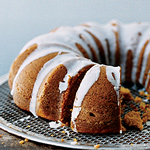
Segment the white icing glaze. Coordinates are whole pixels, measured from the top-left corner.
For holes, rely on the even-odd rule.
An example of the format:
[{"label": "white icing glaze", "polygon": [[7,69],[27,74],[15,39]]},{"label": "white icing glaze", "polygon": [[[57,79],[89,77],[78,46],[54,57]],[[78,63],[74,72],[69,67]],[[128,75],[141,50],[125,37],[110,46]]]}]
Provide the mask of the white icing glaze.
[{"label": "white icing glaze", "polygon": [[133,66],[132,73],[131,78],[132,76],[132,82],[135,83],[136,81],[134,80],[136,80],[137,66],[139,59],[140,54],[143,47],[147,40],[150,40],[150,30],[148,31],[142,36],[140,41],[138,45],[137,46],[137,47],[133,61]]},{"label": "white icing glaze", "polygon": [[94,64],[92,65],[96,64],[94,63],[90,60],[88,60],[84,58],[80,57],[75,57],[77,58],[71,58],[66,61],[63,62],[63,64],[67,69],[67,73],[64,78],[62,83],[61,81],[59,85],[60,94],[61,92],[66,90],[68,86],[68,81],[70,76],[71,77],[75,76],[78,72],[80,70],[84,67],[88,65]]},{"label": "white icing glaze", "polygon": [[51,128],[56,128],[61,127],[62,123],[60,121],[56,122],[57,121],[53,121],[49,122],[50,129]]},{"label": "white icing glaze", "polygon": [[54,44],[59,46],[59,45],[67,47],[71,49],[77,53],[78,53],[83,56],[82,54],[77,48],[75,44],[76,42],[76,40],[71,38],[68,36],[67,36],[61,32],[56,32],[58,33],[52,32],[45,34],[37,37],[28,42],[23,48],[20,53],[24,52],[25,50],[34,44],[37,44],[38,46],[42,44],[43,45],[47,45]]},{"label": "white icing glaze", "polygon": [[150,79],[150,71],[149,71],[145,84],[145,88],[148,88],[148,83]]},{"label": "white icing glaze", "polygon": [[[97,62],[101,63],[99,62],[101,62],[100,57],[98,57],[99,55],[99,51],[96,43],[92,36],[87,32],[85,32],[89,30],[87,29],[90,27],[82,26],[77,26],[73,28],[79,33],[77,34],[81,34],[85,41],[87,43],[93,48],[95,52],[97,57],[95,58],[97,58]],[[93,60],[92,58],[94,57],[90,58]]]},{"label": "white icing glaze", "polygon": [[147,28],[148,26],[147,24],[141,23],[143,24],[136,23],[132,23],[130,24],[122,24],[120,25],[119,36],[120,56],[121,54],[121,65],[120,63],[122,70],[122,82],[126,81],[125,80],[125,74],[126,70],[125,70],[127,58],[127,54],[129,50],[131,50],[133,55],[133,62],[134,60],[134,55],[136,52],[138,43],[141,38],[142,37],[138,34],[144,35],[143,34]]},{"label": "white icing glaze", "polygon": [[21,119],[18,120],[22,122],[25,120],[26,120],[30,118],[30,114],[29,116],[21,118]]},{"label": "white icing glaze", "polygon": [[74,129],[72,129],[76,132],[77,131],[76,128],[75,120],[79,114],[81,110],[81,104],[84,98],[88,91],[94,83],[98,80],[100,72],[100,66],[102,66],[97,64],[95,65],[89,70],[88,70],[81,83],[77,91],[75,99],[73,106],[74,106],[73,108],[71,120],[74,125]]},{"label": "white icing glaze", "polygon": [[92,55],[91,51],[86,42],[81,39],[78,33],[79,32],[77,32],[71,27],[61,27],[57,29],[56,32],[53,33],[56,34],[58,33],[61,34],[63,38],[67,38],[68,37],[70,41],[74,41],[72,42],[76,44],[77,43],[81,45],[84,49],[84,51],[85,49],[90,59],[91,58],[92,60]]},{"label": "white icing glaze", "polygon": [[[97,23],[88,22],[85,24],[91,27],[87,28],[88,31],[92,33],[92,34],[98,38],[102,45],[104,51],[106,62],[106,64],[110,63],[108,61],[108,54],[106,42],[105,40],[107,39],[105,31],[104,26],[101,25]],[[98,56],[100,56],[99,50],[97,48],[96,52],[98,53]],[[99,63],[103,63],[101,61],[101,59]]]},{"label": "white icing glaze", "polygon": [[142,85],[143,80],[145,73],[144,75],[147,65],[148,57],[150,53],[150,42],[149,42],[145,49],[144,58],[142,64],[141,73],[140,74],[139,83],[141,83]]},{"label": "white icing glaze", "polygon": [[117,43],[115,35],[113,31],[114,31],[114,26],[113,28],[112,24],[109,23],[104,26],[104,27],[106,34],[107,39],[109,44],[110,53],[111,59],[110,57],[111,61],[110,60],[109,64],[114,65],[115,65],[115,59],[116,45],[116,41]]},{"label": "white icing glaze", "polygon": [[31,113],[35,116],[37,116],[36,113],[36,108],[37,94],[40,86],[44,79],[51,70],[56,67],[60,64],[63,64],[63,61],[68,59],[76,57],[76,55],[72,53],[68,53],[70,54],[64,54],[60,55],[58,54],[57,56],[50,60],[46,62],[39,72],[37,76],[36,81],[35,81],[32,93],[31,102],[30,100],[30,105],[29,109]]},{"label": "white icing glaze", "polygon": [[[51,45],[47,44],[48,45],[44,44],[44,45],[42,44],[38,46],[36,50],[29,55],[21,65],[14,79],[11,93],[13,96],[15,86],[16,80],[22,70],[29,64],[33,61],[39,58],[47,55],[51,53],[58,52],[70,52],[70,49],[68,49],[65,47],[60,47],[56,45],[55,47],[55,45],[53,46],[50,44]],[[72,52],[73,54],[73,51]]]},{"label": "white icing glaze", "polygon": [[[116,91],[118,102],[118,107],[119,105],[119,101],[120,103],[119,98],[119,93],[121,84],[120,83],[120,67],[115,67],[107,66],[106,69],[106,73],[108,81],[111,82],[111,83],[114,87],[115,92]],[[115,77],[115,80],[112,74],[113,73]]]}]

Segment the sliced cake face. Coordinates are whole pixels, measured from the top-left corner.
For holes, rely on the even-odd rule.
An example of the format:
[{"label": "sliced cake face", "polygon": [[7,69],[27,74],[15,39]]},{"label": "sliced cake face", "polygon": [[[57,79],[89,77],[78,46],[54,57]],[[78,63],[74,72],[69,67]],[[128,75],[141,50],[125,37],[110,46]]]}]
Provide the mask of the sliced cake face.
[{"label": "sliced cake face", "polygon": [[101,65],[95,65],[87,72],[81,83],[76,95],[75,100],[73,107],[71,125],[72,129],[77,132],[88,133],[107,133],[114,132],[119,133],[121,129],[121,125],[120,106],[119,96],[120,86],[120,68],[118,67],[112,67]]}]

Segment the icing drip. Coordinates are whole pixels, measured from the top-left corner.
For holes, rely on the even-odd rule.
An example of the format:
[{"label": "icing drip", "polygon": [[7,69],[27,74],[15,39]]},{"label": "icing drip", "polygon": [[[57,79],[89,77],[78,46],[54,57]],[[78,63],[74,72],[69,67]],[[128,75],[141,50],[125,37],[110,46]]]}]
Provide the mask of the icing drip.
[{"label": "icing drip", "polygon": [[[106,61],[106,64],[110,63],[108,61],[108,56],[107,47],[105,39],[107,39],[105,31],[104,26],[97,23],[88,22],[85,24],[91,27],[86,29],[99,39],[100,43],[101,43],[104,50],[105,57]],[[96,51],[98,54],[98,56],[102,55],[99,53],[98,46]],[[101,63],[101,59],[100,62],[98,63]]]},{"label": "icing drip", "polygon": [[[150,39],[150,30],[148,30],[141,38],[141,39],[138,45],[137,46],[136,52],[134,58],[133,63],[132,76],[131,74],[132,80],[132,82],[135,83],[136,81],[136,75],[138,67],[137,65],[139,60],[139,58],[141,51],[144,46],[144,45],[148,39],[149,41]],[[144,68],[146,67],[144,66],[143,66]]]},{"label": "icing drip", "polygon": [[[139,41],[141,38],[141,36],[139,36],[139,32],[142,36],[143,34],[148,27],[148,24],[140,24],[136,23],[132,23],[130,24],[120,24],[119,37],[119,41],[121,52],[120,50],[121,54],[120,53],[121,57],[121,65],[120,63],[122,70],[121,69],[122,73],[122,82],[126,81],[125,80],[125,77],[127,56],[128,51],[131,50],[133,55],[136,53],[137,48]],[[134,58],[136,59],[135,56]]]},{"label": "icing drip", "polygon": [[[106,73],[108,81],[111,82],[111,83],[114,87],[115,92],[116,91],[118,102],[118,107],[119,105],[119,101],[120,103],[119,98],[119,90],[121,85],[120,84],[120,67],[115,67],[107,66],[106,69]],[[114,74],[114,78],[113,76]]]},{"label": "icing drip", "polygon": [[69,37],[67,38],[71,39],[69,40],[76,44],[77,43],[81,45],[88,54],[89,58],[93,59],[92,58],[92,54],[86,42],[84,41],[80,38],[80,34],[77,33],[79,32],[77,32],[71,27],[61,27],[57,29],[55,34],[57,34],[57,32],[63,36],[63,38]]},{"label": "icing drip", "polygon": [[145,74],[144,75],[145,71],[145,70],[147,66],[148,57],[150,53],[150,42],[149,42],[145,50],[144,57],[142,64],[142,68],[139,80],[139,83],[143,84],[142,83],[143,79]]},{"label": "icing drip", "polygon": [[84,98],[88,91],[94,83],[98,80],[100,72],[100,66],[102,65],[97,64],[95,65],[89,70],[87,72],[80,85],[76,94],[75,100],[74,102],[71,120],[74,125],[74,129],[72,129],[76,132],[77,131],[76,128],[75,120],[79,114],[81,110],[81,105]]},{"label": "icing drip", "polygon": [[[91,45],[94,50],[97,56],[99,56],[99,51],[97,45],[94,40],[92,36],[88,33],[85,31],[89,29],[88,27],[84,26],[77,26],[73,28],[79,33],[77,34],[81,34],[84,39],[85,42],[89,44],[90,44],[90,47]],[[101,63],[99,62],[101,62],[100,57],[97,57],[97,62]]]},{"label": "icing drip", "polygon": [[53,122],[49,122],[50,129],[51,128],[56,128],[61,127],[62,123],[60,121],[56,122],[57,121],[51,121]]}]

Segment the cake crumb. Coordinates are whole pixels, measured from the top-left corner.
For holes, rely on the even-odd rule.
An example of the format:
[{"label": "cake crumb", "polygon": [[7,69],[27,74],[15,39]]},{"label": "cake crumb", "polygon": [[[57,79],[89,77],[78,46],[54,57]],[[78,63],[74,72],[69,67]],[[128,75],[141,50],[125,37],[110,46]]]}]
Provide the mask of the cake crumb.
[{"label": "cake crumb", "polygon": [[28,142],[29,140],[25,138],[25,142]]},{"label": "cake crumb", "polygon": [[130,111],[126,114],[125,115],[123,120],[127,126],[128,125],[130,128],[132,126],[137,128],[141,130],[143,129],[143,124],[142,126],[143,121],[140,116],[140,112],[136,112],[133,110],[131,111]]},{"label": "cake crumb", "polygon": [[3,135],[2,133],[0,136],[0,139]]},{"label": "cake crumb", "polygon": [[70,109],[71,113],[73,109]]},{"label": "cake crumb", "polygon": [[22,140],[18,143],[20,144],[24,144],[24,141]]},{"label": "cake crumb", "polygon": [[30,125],[26,126],[29,127],[30,127]]},{"label": "cake crumb", "polygon": [[134,100],[134,102],[138,103],[142,102],[142,99],[140,97],[136,96]]},{"label": "cake crumb", "polygon": [[64,139],[61,139],[61,142],[64,142]]},{"label": "cake crumb", "polygon": [[100,147],[100,144],[96,145],[94,145],[94,148],[97,149]]},{"label": "cake crumb", "polygon": [[130,106],[132,109],[136,109],[137,107],[133,104],[131,102]]},{"label": "cake crumb", "polygon": [[130,144],[133,145],[133,143]]},{"label": "cake crumb", "polygon": [[73,141],[77,142],[77,141],[76,137],[74,140],[73,138]]},{"label": "cake crumb", "polygon": [[65,126],[64,122],[63,124],[62,122],[61,127]]},{"label": "cake crumb", "polygon": [[150,122],[150,108],[147,108],[146,110],[147,116],[147,118]]},{"label": "cake crumb", "polygon": [[67,126],[69,126],[69,123],[67,122],[64,124]]},{"label": "cake crumb", "polygon": [[145,96],[145,92],[144,91],[140,91],[139,93],[141,96]]},{"label": "cake crumb", "polygon": [[53,135],[52,133],[51,137],[55,136]]},{"label": "cake crumb", "polygon": [[149,101],[150,99],[150,94],[145,95],[148,97],[146,97]]},{"label": "cake crumb", "polygon": [[62,133],[65,133],[65,131],[62,131]]},{"label": "cake crumb", "polygon": [[122,87],[121,87],[120,91],[121,95],[121,99],[124,101],[130,101],[134,100],[134,99],[129,89]]},{"label": "cake crumb", "polygon": [[142,118],[143,124],[147,122],[148,119],[147,114],[148,113],[144,113],[142,116]]},{"label": "cake crumb", "polygon": [[146,104],[144,102],[140,102],[140,109],[144,111],[145,113],[146,109]]}]

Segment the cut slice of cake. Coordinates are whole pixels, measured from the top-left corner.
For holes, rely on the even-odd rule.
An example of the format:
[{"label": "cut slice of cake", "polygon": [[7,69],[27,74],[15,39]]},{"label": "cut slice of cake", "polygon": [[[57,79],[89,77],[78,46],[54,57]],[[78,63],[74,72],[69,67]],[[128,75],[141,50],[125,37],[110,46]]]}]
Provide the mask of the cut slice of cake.
[{"label": "cut slice of cake", "polygon": [[95,65],[87,72],[81,83],[76,95],[73,107],[72,117],[71,122],[71,126],[74,131],[84,133],[117,133],[121,132],[121,128],[120,101],[120,70],[121,72],[120,67],[113,67],[102,65]]}]

